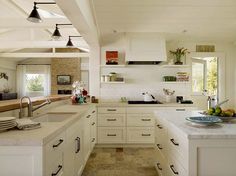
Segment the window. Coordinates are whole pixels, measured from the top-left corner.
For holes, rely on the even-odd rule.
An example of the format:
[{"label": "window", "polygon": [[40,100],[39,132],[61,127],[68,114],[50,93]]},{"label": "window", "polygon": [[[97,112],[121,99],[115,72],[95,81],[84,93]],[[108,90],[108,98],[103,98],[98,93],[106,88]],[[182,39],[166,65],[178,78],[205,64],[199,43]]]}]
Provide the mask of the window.
[{"label": "window", "polygon": [[213,96],[214,94],[217,98],[218,96],[218,58],[216,57],[206,57],[200,58],[192,58],[192,92],[195,94],[202,94],[203,92],[207,92],[207,94]]},{"label": "window", "polygon": [[43,74],[27,74],[25,75],[26,85],[25,89],[26,91],[26,95],[32,97],[43,96],[44,94],[44,85],[43,87],[45,80],[45,75]]}]

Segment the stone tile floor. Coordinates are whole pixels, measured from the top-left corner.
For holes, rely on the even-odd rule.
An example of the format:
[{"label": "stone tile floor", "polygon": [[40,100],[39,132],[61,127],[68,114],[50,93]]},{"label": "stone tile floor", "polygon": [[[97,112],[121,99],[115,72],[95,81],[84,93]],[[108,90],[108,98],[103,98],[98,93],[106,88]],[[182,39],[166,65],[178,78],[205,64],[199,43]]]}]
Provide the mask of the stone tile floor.
[{"label": "stone tile floor", "polygon": [[82,176],[156,176],[158,175],[155,169],[154,164],[154,149],[150,148],[95,148],[91,155],[90,156],[83,172]]}]

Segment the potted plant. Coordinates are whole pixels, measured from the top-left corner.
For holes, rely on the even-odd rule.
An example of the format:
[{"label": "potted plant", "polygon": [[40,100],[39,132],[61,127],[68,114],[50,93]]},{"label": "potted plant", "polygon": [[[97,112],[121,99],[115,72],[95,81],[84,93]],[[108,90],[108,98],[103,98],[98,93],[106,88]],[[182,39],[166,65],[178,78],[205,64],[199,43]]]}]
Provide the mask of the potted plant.
[{"label": "potted plant", "polygon": [[186,55],[186,53],[189,53],[186,48],[182,47],[183,48],[178,48],[174,51],[170,51],[172,50],[168,51],[173,55],[174,55],[176,60],[175,65],[183,65],[183,62],[181,61],[181,57]]}]

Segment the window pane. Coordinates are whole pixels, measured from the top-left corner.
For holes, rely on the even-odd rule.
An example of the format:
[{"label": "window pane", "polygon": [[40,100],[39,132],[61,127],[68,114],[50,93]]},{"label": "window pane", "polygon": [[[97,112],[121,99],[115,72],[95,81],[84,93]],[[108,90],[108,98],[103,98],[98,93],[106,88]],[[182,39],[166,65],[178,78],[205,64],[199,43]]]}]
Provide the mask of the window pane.
[{"label": "window pane", "polygon": [[209,95],[217,95],[217,81],[218,83],[217,77],[218,73],[217,72],[217,58],[207,58],[207,85],[206,85],[208,92]]},{"label": "window pane", "polygon": [[31,97],[42,96],[44,95],[44,87],[45,75],[43,74],[26,74],[26,88],[25,86],[26,91],[26,95]]},{"label": "window pane", "polygon": [[204,65],[201,63],[194,63],[193,61],[192,66],[192,91],[195,92],[202,92],[204,89]]}]

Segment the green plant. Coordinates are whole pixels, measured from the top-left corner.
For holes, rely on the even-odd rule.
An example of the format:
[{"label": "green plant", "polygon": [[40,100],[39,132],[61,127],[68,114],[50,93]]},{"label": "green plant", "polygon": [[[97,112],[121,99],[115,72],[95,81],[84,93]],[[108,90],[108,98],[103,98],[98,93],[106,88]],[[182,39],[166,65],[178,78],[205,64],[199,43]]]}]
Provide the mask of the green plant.
[{"label": "green plant", "polygon": [[182,48],[178,48],[174,51],[172,51],[170,50],[169,52],[176,57],[176,62],[181,62],[181,57],[186,55],[186,53],[190,53],[187,51],[189,50],[183,47]]}]

